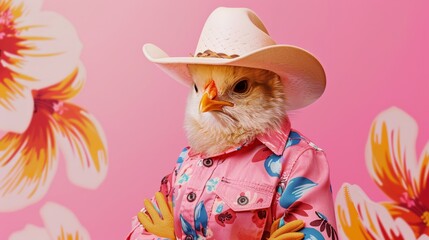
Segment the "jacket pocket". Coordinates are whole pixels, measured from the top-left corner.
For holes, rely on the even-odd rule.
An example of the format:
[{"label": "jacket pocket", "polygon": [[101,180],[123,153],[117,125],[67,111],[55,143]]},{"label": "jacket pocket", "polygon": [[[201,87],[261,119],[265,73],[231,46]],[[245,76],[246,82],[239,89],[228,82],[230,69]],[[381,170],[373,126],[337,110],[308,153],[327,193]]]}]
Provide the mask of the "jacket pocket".
[{"label": "jacket pocket", "polygon": [[215,190],[216,195],[228,205],[233,211],[237,212],[254,210],[261,209],[265,209],[270,207],[274,195],[275,187],[271,185],[262,183],[241,181],[242,180],[235,180],[223,177],[221,181],[218,185]]}]

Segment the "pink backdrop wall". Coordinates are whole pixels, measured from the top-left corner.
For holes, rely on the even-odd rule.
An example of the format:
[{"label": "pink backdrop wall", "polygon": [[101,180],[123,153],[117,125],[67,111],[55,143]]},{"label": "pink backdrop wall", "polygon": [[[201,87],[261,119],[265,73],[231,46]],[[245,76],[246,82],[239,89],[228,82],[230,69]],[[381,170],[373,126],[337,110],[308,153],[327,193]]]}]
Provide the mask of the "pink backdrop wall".
[{"label": "pink backdrop wall", "polygon": [[98,119],[106,134],[109,154],[109,168],[106,179],[97,190],[88,190],[72,185],[66,176],[65,163],[61,161],[53,184],[44,198],[37,203],[19,211],[0,214],[0,239],[8,239],[11,233],[19,230],[29,223],[42,226],[39,210],[48,201],[57,202],[73,211],[93,239],[122,239],[130,229],[130,219],[142,205],[143,198],[150,197],[157,190],[161,178],[171,170],[179,152],[187,144],[182,126],[187,89],[170,79],[157,68],[146,60],[140,51],[143,43],[154,42],[173,56],[184,56],[193,52],[204,22],[212,10],[219,6],[243,6],[253,9],[264,22],[270,33],[277,42],[300,46],[316,55],[324,66],[327,74],[328,84],[325,94],[320,100],[308,108],[291,113],[292,125],[304,133],[327,152],[331,168],[331,176],[334,196],[343,182],[359,184],[373,200],[382,200],[386,198],[370,179],[365,163],[364,152],[371,122],[378,113],[392,106],[398,106],[415,118],[419,126],[417,149],[419,154],[429,137],[429,98],[427,94],[429,87],[429,18],[427,14],[428,4],[421,3],[358,1],[353,2],[331,1],[271,1],[267,4],[260,1],[185,1],[142,1],[132,0],[122,1],[46,0],[42,9],[56,12],[66,17],[74,25],[84,46],[81,57],[86,67],[88,76],[83,90],[73,101],[82,105]]}]

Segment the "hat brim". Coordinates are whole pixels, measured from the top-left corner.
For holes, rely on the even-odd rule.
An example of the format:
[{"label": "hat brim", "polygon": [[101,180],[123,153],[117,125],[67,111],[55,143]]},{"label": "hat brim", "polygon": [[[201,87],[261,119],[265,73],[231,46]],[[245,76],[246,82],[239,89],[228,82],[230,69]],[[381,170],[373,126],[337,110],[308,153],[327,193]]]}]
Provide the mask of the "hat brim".
[{"label": "hat brim", "polygon": [[171,57],[158,47],[152,44],[145,44],[142,51],[149,61],[157,64],[163,71],[176,80],[188,86],[192,85],[193,81],[188,70],[187,65],[191,64],[236,66],[253,68],[264,69],[274,72],[279,75],[284,84],[287,104],[287,110],[292,110],[302,108],[316,101],[324,92],[326,85],[326,78],[324,70],[319,61],[310,53],[300,48],[289,45],[271,45],[232,59],[218,58],[192,57]]}]

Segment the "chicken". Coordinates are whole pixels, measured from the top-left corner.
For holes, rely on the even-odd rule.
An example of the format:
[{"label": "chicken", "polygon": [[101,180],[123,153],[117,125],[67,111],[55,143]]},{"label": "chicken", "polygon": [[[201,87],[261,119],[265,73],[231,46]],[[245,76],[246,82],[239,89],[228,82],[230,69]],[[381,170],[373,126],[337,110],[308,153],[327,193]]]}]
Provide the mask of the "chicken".
[{"label": "chicken", "polygon": [[[265,135],[270,132],[283,132],[282,124],[289,121],[286,114],[287,98],[284,89],[284,83],[276,73],[268,70],[235,66],[221,65],[188,65],[188,69],[193,81],[193,85],[188,96],[184,125],[190,148],[194,154],[201,156],[217,156],[230,149],[250,144],[246,151],[252,151],[252,143],[259,135]],[[205,237],[220,233],[216,232],[207,233],[208,223],[208,216],[202,200],[195,209],[195,228],[180,215],[173,215],[174,211],[166,202],[167,200],[158,191],[156,205],[160,206],[160,217],[150,201],[145,201],[146,212],[138,212],[138,218],[140,222],[148,232],[153,234],[175,240],[175,218],[180,218],[181,228],[187,239],[196,239],[198,230]],[[265,232],[261,239],[276,240],[286,239],[293,240],[301,240],[307,235],[311,238],[320,238],[322,234],[311,228],[307,228],[303,220],[290,217],[289,210],[271,223],[269,232]],[[286,209],[290,206],[288,202],[290,198],[296,201],[294,195],[298,190],[288,196],[288,187],[282,186],[284,192],[278,200],[279,206]],[[325,221],[327,227],[332,234],[332,239],[337,239],[335,225],[331,225],[324,217],[310,223],[315,224],[319,221]],[[299,143],[301,136],[292,131],[290,141],[285,147]],[[248,235],[232,236],[231,239],[252,239],[257,235],[250,229]],[[298,177],[297,179],[303,179],[303,189],[317,185],[309,179]],[[308,216],[305,209],[312,206],[301,203],[303,209],[295,210],[302,212],[304,216]],[[321,189],[322,194],[329,196],[328,187],[325,182],[325,189]],[[331,210],[332,200],[322,200],[328,203],[326,208]],[[270,159],[274,154],[265,159],[265,166],[270,165]],[[239,205],[245,190],[243,190],[237,200]],[[247,180],[254,182],[259,180],[256,176]],[[190,199],[188,194],[186,200],[181,201],[193,202],[195,198]],[[247,160],[248,164],[254,163],[256,154],[252,160]],[[200,170],[194,166],[193,174]],[[272,176],[276,176],[274,172],[267,171]],[[229,219],[221,218],[222,213],[216,219]],[[178,188],[181,188],[180,178]],[[308,164],[301,167],[308,168]],[[210,166],[203,163],[206,168]],[[257,221],[253,216],[252,221]],[[187,176],[185,171],[183,176]],[[242,204],[247,204],[247,200]],[[234,215],[230,215],[233,220]],[[229,220],[219,220],[220,222]],[[263,214],[261,219],[265,218]]]},{"label": "chicken", "polygon": [[289,45],[278,44],[270,37],[266,28],[253,11],[245,8],[218,8],[207,18],[193,57],[171,57],[156,45],[149,43],[142,47],[146,57],[172,78],[191,87],[187,102],[184,125],[189,145],[181,151],[172,172],[162,179],[160,191],[153,201],[144,201],[145,207],[138,214],[128,239],[144,240],[165,237],[172,239],[249,239],[258,240],[303,239],[338,239],[335,229],[335,217],[329,177],[329,168],[324,152],[301,133],[293,129],[287,115],[292,110],[303,108],[317,100],[325,91],[326,77],[322,65],[313,55],[303,49]]},{"label": "chicken", "polygon": [[209,155],[221,152],[246,142],[250,142],[259,134],[264,132],[268,129],[277,130],[285,116],[286,101],[283,84],[276,73],[266,70],[232,66],[200,65],[189,65],[189,70],[192,76],[194,83],[188,98],[185,119],[185,128],[189,144],[195,151]]},{"label": "chicken", "polygon": [[[254,140],[257,135],[269,130],[278,130],[286,115],[285,110],[286,102],[283,84],[278,75],[268,70],[231,66],[199,65],[189,65],[189,71],[192,76],[194,83],[188,98],[185,117],[185,128],[190,146],[194,151],[207,155],[213,155]],[[157,205],[159,206],[161,219],[152,203],[146,199],[145,203],[146,213],[138,212],[138,218],[148,232],[171,239],[175,238],[174,231],[172,203],[167,204],[165,197],[159,192],[155,193]],[[297,232],[305,226],[303,220],[295,220],[278,229],[280,218],[271,227],[270,239],[283,239],[298,240],[303,238],[305,234]]]}]

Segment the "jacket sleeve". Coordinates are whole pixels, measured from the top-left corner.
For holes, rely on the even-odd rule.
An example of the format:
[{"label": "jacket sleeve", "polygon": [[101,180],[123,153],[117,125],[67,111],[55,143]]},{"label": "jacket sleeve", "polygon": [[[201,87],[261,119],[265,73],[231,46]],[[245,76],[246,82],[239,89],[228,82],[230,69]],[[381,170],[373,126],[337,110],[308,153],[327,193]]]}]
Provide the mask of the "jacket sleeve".
[{"label": "jacket sleeve", "polygon": [[336,231],[336,225],[332,193],[329,176],[329,167],[324,153],[321,149],[310,147],[301,152],[297,157],[288,163],[283,171],[277,191],[276,198],[272,211],[273,215],[273,219],[283,218],[279,225],[283,224],[296,219],[302,219],[305,223],[305,228],[301,230],[305,235],[305,239],[338,239]]},{"label": "jacket sleeve", "polygon": [[[135,215],[132,219],[132,230],[127,237],[126,240],[153,240],[166,239],[150,233],[146,231],[140,223],[136,216]],[[160,192],[164,194],[167,198],[168,200],[172,200],[172,195],[171,197],[172,190],[173,178],[175,178],[175,168],[174,171],[166,176],[161,180]],[[155,207],[156,205],[157,207],[156,202],[154,197],[153,196],[151,200]],[[144,212],[145,210],[144,208],[139,211]]]},{"label": "jacket sleeve", "polygon": [[[180,169],[183,162],[186,158],[188,154],[189,147],[185,147],[181,152],[177,160],[175,167],[171,173],[164,177],[161,181],[160,191],[167,197],[167,200],[173,200],[173,191],[174,191],[173,187],[176,180],[177,171]],[[166,239],[150,233],[145,230],[138,220],[135,215],[132,219],[132,230],[127,237],[126,240],[153,240]],[[151,198],[152,202],[156,207],[156,202],[154,197]],[[145,210],[144,208],[139,211],[144,212]]]}]

